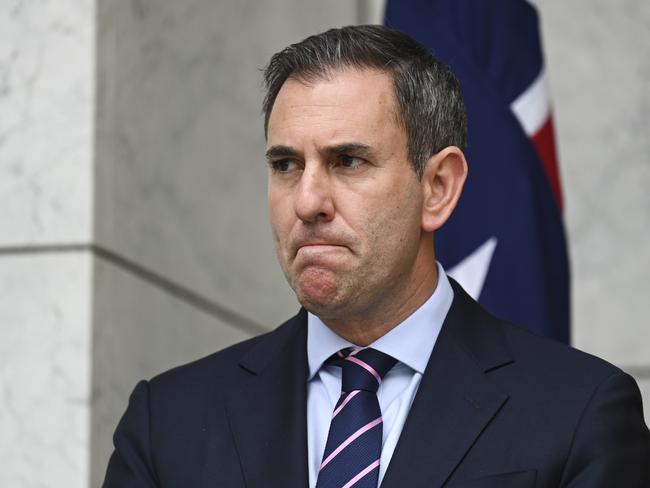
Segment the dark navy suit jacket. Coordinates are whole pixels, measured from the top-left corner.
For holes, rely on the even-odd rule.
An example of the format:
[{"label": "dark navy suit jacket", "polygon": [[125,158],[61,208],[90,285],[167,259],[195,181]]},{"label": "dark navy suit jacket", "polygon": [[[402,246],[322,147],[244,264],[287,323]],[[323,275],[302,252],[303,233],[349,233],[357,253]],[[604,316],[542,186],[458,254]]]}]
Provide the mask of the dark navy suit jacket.
[{"label": "dark navy suit jacket", "polygon": [[[619,369],[595,357],[539,337],[490,316],[454,282],[455,297],[432,354],[381,487],[425,488],[603,487],[650,488],[650,435],[644,422],[640,395],[634,380]],[[307,464],[306,395],[308,367],[306,353],[306,314],[304,310],[276,330],[138,384],[114,435],[115,451],[110,460],[104,485],[108,488],[216,488],[257,488],[266,487],[305,488],[308,484]]]}]

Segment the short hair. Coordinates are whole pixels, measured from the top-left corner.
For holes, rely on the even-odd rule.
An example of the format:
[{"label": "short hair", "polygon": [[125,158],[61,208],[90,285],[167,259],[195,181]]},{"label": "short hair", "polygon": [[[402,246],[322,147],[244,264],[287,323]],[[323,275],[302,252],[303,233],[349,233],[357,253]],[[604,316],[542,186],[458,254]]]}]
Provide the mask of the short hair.
[{"label": "short hair", "polygon": [[382,25],[359,25],[332,29],[309,37],[274,54],[264,71],[266,93],[263,104],[264,129],[267,134],[270,115],[277,96],[282,86],[288,78],[306,82],[329,78],[333,72],[349,68],[362,69],[375,69],[392,76],[396,105],[396,120],[406,131],[408,143],[408,156],[415,173],[421,178],[427,159],[449,145],[465,149],[467,135],[467,117],[459,82],[450,68],[431,55],[425,47],[400,31]]}]

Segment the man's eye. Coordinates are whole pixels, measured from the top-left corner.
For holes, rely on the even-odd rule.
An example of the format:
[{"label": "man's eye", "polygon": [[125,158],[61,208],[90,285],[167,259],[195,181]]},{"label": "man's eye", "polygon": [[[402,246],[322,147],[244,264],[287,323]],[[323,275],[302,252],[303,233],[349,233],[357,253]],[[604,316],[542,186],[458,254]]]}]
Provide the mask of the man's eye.
[{"label": "man's eye", "polygon": [[272,161],[270,163],[271,168],[274,172],[285,173],[295,170],[297,166],[296,162],[288,159]]},{"label": "man's eye", "polygon": [[365,163],[365,160],[361,158],[354,156],[344,155],[340,157],[340,166],[347,169],[357,169]]}]

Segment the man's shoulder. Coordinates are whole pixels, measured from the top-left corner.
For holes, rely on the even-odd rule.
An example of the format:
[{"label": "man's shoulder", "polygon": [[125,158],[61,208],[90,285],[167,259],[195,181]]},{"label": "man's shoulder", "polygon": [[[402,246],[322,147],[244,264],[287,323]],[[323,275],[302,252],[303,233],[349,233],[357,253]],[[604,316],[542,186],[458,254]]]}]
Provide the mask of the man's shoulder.
[{"label": "man's shoulder", "polygon": [[[623,422],[621,415],[628,415],[630,422],[638,432],[647,432],[643,419],[641,394],[635,380],[621,369],[605,360],[567,345],[538,335],[512,323],[494,317],[475,302],[463,300],[464,318],[471,319],[466,323],[455,320],[455,342],[484,374],[488,384],[508,399],[503,411],[509,414],[500,416],[498,424],[512,430],[521,429],[524,424],[531,433],[540,427],[559,436],[558,441],[570,443],[570,437],[580,424],[589,433],[600,422]],[[601,418],[603,404],[608,405],[609,414]]]},{"label": "man's shoulder", "polygon": [[588,406],[603,401],[611,401],[615,398],[624,398],[627,405],[633,404],[641,406],[640,392],[634,378],[613,364],[604,359],[551,339],[537,335],[519,326],[503,321],[498,321],[495,326],[500,329],[511,352],[512,364],[488,373],[491,379],[505,392],[509,395],[513,408],[519,407],[529,413],[540,407],[548,414],[552,412],[566,420],[573,418],[577,421]]},{"label": "man's shoulder", "polygon": [[623,373],[619,368],[603,359],[560,342],[536,334],[522,327],[496,317],[491,314],[456,286],[455,297],[458,312],[453,320],[456,340],[481,366],[490,371],[490,375],[501,378],[511,384],[535,384],[539,388],[547,387],[557,389],[565,385],[567,389],[574,389],[580,385],[591,388],[610,377]]},{"label": "man's shoulder", "polygon": [[536,372],[547,377],[564,378],[566,382],[572,382],[580,379],[597,381],[622,372],[619,368],[604,359],[578,349],[564,343],[540,336],[522,327],[500,320],[500,327],[511,349],[514,361],[522,368],[531,372]]}]

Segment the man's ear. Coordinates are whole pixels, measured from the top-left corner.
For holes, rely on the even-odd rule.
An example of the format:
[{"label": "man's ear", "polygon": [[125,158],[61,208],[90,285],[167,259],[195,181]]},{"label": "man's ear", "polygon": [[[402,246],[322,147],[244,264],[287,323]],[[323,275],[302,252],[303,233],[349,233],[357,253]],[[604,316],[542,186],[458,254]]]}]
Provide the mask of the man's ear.
[{"label": "man's ear", "polygon": [[422,229],[426,232],[432,232],[437,230],[447,221],[455,207],[461,194],[468,170],[464,154],[458,147],[450,146],[443,149],[429,158],[424,170],[421,181],[423,188]]}]

